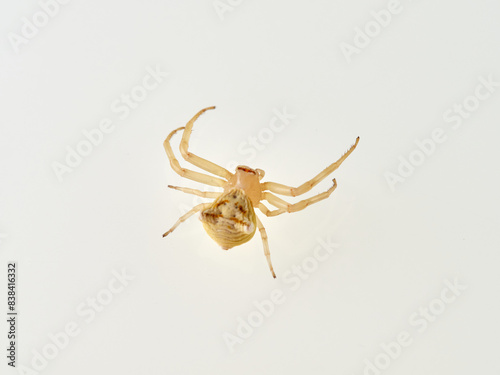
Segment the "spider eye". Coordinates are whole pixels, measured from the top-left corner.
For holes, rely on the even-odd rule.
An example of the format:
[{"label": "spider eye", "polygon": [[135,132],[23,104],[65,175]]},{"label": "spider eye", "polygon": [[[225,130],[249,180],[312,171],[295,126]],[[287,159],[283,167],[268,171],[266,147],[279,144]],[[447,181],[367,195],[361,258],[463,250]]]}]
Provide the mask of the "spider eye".
[{"label": "spider eye", "polygon": [[248,173],[257,174],[256,170],[253,169],[249,167],[240,165],[240,166],[237,167],[237,170],[242,171]]}]

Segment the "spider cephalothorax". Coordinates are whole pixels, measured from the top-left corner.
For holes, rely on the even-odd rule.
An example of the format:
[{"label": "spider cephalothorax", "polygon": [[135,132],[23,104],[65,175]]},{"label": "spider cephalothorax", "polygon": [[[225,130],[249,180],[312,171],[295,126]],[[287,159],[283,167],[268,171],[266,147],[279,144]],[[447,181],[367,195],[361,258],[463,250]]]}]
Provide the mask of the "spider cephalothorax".
[{"label": "spider cephalothorax", "polygon": [[[203,112],[216,107],[209,107],[200,111],[183,127],[176,129],[169,134],[164,142],[164,147],[169,158],[171,167],[181,176],[202,183],[222,188],[223,192],[205,192],[195,189],[179,187],[169,185],[170,188],[207,198],[216,198],[213,202],[200,204],[194,207],[177,221],[172,228],[163,235],[165,237],[174,230],[177,226],[195,213],[201,211],[200,219],[207,233],[225,250],[248,242],[259,228],[262,239],[266,258],[272,275],[276,277],[272,266],[266,232],[264,227],[255,213],[254,208],[258,208],[267,216],[274,216],[287,212],[295,212],[328,197],[336,188],[336,182],[333,178],[333,185],[326,191],[292,205],[272,193],[290,196],[296,196],[307,192],[340,166],[343,161],[352,153],[359,141],[359,136],[354,145],[337,161],[329,166],[313,178],[296,188],[273,182],[260,182],[266,173],[262,170],[239,165],[233,173],[218,165],[197,156],[188,151],[189,140],[194,122]],[[180,146],[180,152],[185,160],[217,177],[182,168],[173,153],[170,143],[170,139],[178,130],[184,130]],[[262,203],[263,199],[277,208],[272,211]]]}]

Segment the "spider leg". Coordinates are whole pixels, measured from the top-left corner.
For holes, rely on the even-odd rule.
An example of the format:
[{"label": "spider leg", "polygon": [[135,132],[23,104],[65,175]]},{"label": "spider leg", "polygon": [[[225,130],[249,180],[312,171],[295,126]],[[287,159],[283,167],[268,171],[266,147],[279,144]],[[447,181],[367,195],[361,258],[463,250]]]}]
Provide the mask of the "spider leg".
[{"label": "spider leg", "polygon": [[219,192],[205,192],[195,189],[180,187],[169,185],[167,187],[177,190],[181,191],[185,193],[191,194],[206,198],[216,198],[218,197],[223,193]]},{"label": "spider leg", "polygon": [[276,277],[271,261],[269,247],[267,234],[265,229],[262,223],[256,215],[256,220],[261,236],[263,244],[264,249],[264,253],[266,257],[270,270],[274,279]]},{"label": "spider leg", "polygon": [[261,202],[260,201],[257,207],[258,208],[259,208],[262,213],[269,217],[272,216],[276,216],[283,213],[287,212],[286,209],[280,209],[274,210],[272,211]]},{"label": "spider leg", "polygon": [[[333,180],[333,185],[326,191],[322,193],[316,195],[312,197],[298,202],[294,204],[291,204],[272,194],[268,192],[263,192],[263,198],[273,205],[279,209],[275,210],[270,210],[262,204],[263,208],[260,203],[258,207],[262,211],[268,216],[276,216],[285,212],[289,212],[290,213],[299,211],[307,207],[307,206],[318,202],[329,197],[334,190],[335,190],[337,186],[335,178]],[[264,208],[267,212],[262,209]]]},{"label": "spider leg", "polygon": [[203,203],[198,205],[197,205],[185,214],[180,217],[177,221],[168,231],[163,234],[163,237],[165,237],[176,229],[179,225],[190,217],[197,212],[203,209],[207,208],[212,204],[210,203]]},{"label": "spider leg", "polygon": [[224,168],[216,164],[198,156],[188,151],[189,141],[191,135],[192,129],[194,123],[198,118],[201,115],[208,110],[215,109],[215,105],[201,110],[187,123],[185,127],[180,145],[180,151],[184,159],[194,165],[206,171],[226,179],[228,180],[234,175]]},{"label": "spider leg", "polygon": [[337,161],[333,163],[313,178],[296,188],[273,182],[265,182],[261,184],[263,190],[268,190],[271,192],[283,195],[290,196],[295,196],[300,195],[307,192],[338,168],[347,157],[353,152],[357,145],[359,141],[359,137],[356,138],[355,144],[351,146],[349,150]]},{"label": "spider leg", "polygon": [[181,176],[195,181],[213,186],[223,187],[226,183],[226,181],[216,177],[193,171],[186,169],[181,167],[173,152],[170,144],[170,140],[175,133],[180,130],[185,128],[180,126],[180,128],[173,130],[167,137],[164,142],[164,147],[170,162],[172,169]]}]

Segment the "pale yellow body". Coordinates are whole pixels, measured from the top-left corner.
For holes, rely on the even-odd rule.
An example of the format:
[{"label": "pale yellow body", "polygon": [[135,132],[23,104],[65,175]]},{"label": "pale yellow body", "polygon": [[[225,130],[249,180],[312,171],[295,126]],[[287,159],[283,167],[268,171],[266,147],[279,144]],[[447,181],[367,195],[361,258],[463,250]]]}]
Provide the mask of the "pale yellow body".
[{"label": "pale yellow body", "polygon": [[[170,230],[165,233],[164,237],[170,233],[181,223],[195,213],[201,211],[200,218],[207,233],[225,250],[229,249],[247,242],[253,237],[258,227],[261,235],[265,254],[272,276],[276,277],[271,262],[267,236],[265,229],[256,214],[254,208],[258,208],[267,216],[275,216],[287,212],[295,212],[326,198],[334,191],[337,185],[334,178],[332,186],[326,191],[293,204],[287,202],[273,194],[296,196],[305,193],[311,189],[340,166],[356,147],[359,141],[359,136],[354,145],[337,161],[331,164],[312,179],[297,187],[293,187],[273,182],[260,182],[265,174],[263,170],[250,168],[246,166],[238,166],[234,174],[224,168],[197,156],[188,151],[188,146],[193,124],[200,115],[206,111],[216,107],[209,107],[200,111],[190,120],[186,126],[176,129],[170,133],[164,142],[164,146],[172,167],[180,176],[209,185],[223,188],[223,192],[204,192],[195,189],[179,187],[169,185],[170,188],[207,198],[216,198],[213,202],[199,204],[179,219]],[[180,152],[185,160],[215,176],[189,170],[181,167],[170,146],[170,139],[179,130],[184,130],[180,146]],[[272,211],[262,203],[263,199],[277,208]]]},{"label": "pale yellow body", "polygon": [[256,220],[256,216],[251,201],[244,191],[240,189],[234,188],[223,194],[214,201],[210,207],[201,211],[200,219],[207,233],[213,239],[225,250],[229,249],[247,242],[254,236],[257,227]]}]

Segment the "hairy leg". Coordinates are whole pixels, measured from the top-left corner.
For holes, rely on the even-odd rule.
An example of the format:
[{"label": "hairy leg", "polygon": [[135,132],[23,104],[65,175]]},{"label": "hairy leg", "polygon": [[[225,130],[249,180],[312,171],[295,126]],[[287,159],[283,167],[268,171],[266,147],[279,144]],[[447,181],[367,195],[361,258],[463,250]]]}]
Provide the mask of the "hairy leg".
[{"label": "hairy leg", "polygon": [[337,161],[333,163],[313,178],[296,188],[273,182],[268,182],[262,183],[262,190],[268,190],[274,193],[289,196],[297,196],[307,192],[316,185],[338,168],[347,157],[353,152],[357,145],[359,141],[359,136],[354,145]]}]

